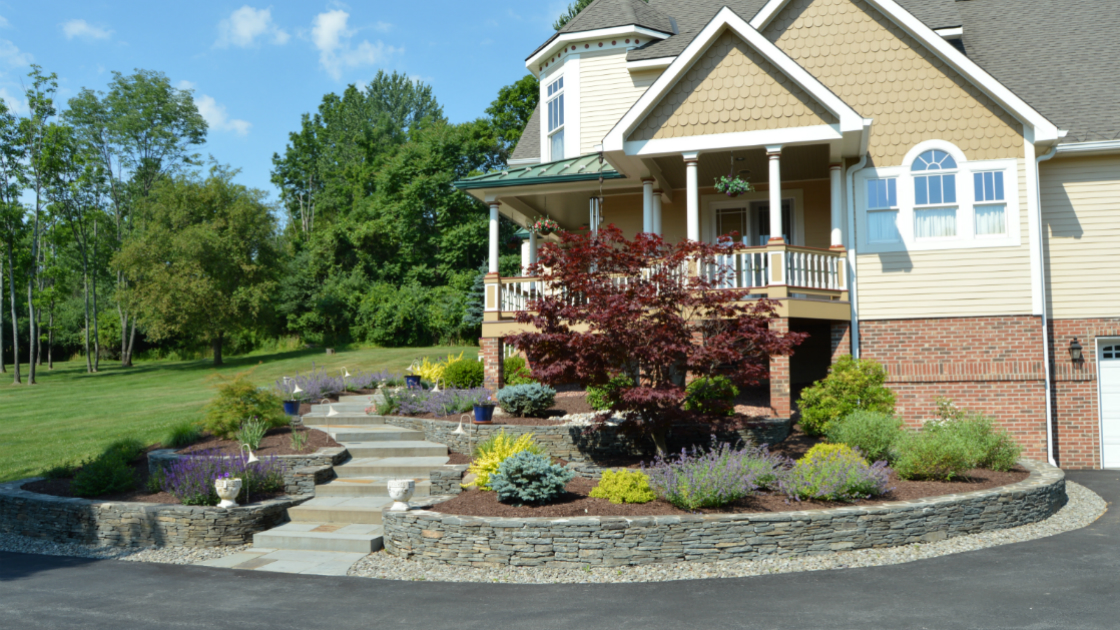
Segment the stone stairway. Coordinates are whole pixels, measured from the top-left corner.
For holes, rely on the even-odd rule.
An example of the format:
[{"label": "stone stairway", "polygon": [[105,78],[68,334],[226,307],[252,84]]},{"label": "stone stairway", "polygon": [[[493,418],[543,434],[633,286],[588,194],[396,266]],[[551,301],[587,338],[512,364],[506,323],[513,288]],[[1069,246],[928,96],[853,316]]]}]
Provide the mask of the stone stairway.
[{"label": "stone stairway", "polygon": [[[305,426],[328,433],[348,450],[351,459],[334,468],[337,478],[317,487],[315,498],[288,509],[289,522],[254,536],[253,547],[244,552],[200,564],[245,569],[331,575],[341,575],[360,558],[382,547],[382,511],[392,503],[386,490],[389,479],[413,478],[416,483],[416,496],[428,496],[431,488],[429,473],[449,462],[446,445],[424,441],[423,432],[386,425],[382,419],[368,416],[364,411],[371,403],[370,396],[342,396],[340,402],[332,405],[312,405],[312,412],[302,417]],[[333,405],[336,415],[327,415]]]}]

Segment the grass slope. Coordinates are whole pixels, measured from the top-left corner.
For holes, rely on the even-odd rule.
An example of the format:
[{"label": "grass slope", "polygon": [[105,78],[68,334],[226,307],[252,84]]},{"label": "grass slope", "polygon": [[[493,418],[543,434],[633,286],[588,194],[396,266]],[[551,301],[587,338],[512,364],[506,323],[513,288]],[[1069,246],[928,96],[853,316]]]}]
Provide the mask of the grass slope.
[{"label": "grass slope", "polygon": [[[464,358],[477,356],[477,347],[438,347],[340,350],[336,355],[324,355],[322,348],[227,358],[225,366],[215,369],[210,360],[141,362],[127,370],[103,360],[101,373],[86,374],[84,360],[56,363],[54,371],[40,370],[36,387],[10,385],[11,372],[0,376],[0,482],[36,475],[47,468],[93,455],[115,439],[130,436],[149,444],[161,441],[170,425],[182,419],[201,420],[204,407],[213,395],[213,374],[229,375],[252,368],[252,379],[262,385],[272,385],[280,376],[309,371],[314,366],[330,370],[350,369],[403,371],[416,357],[429,356],[434,360],[465,351]],[[26,381],[27,364],[20,369]]]}]

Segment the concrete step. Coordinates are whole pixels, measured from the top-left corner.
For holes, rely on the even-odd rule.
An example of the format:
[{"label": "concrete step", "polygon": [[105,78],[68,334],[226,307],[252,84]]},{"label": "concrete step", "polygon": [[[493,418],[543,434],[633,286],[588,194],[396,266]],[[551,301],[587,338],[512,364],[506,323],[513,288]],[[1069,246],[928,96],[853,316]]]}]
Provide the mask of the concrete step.
[{"label": "concrete step", "polygon": [[349,552],[369,554],[382,548],[382,526],[373,524],[351,524],[304,522],[290,522],[264,532],[260,532],[254,535],[253,543],[255,548],[309,550],[316,551]]},{"label": "concrete step", "polygon": [[443,465],[449,461],[449,456],[369,458],[353,458],[349,461],[334,468],[336,475],[343,478],[364,477],[380,477],[396,475],[403,477],[427,477],[430,471]]},{"label": "concrete step", "polygon": [[371,416],[364,414],[351,414],[341,414],[329,417],[324,414],[308,414],[303,416],[303,423],[307,426],[351,427],[370,425],[381,425],[385,424],[384,419],[379,416]]},{"label": "concrete step", "polygon": [[339,524],[380,524],[382,520],[382,509],[393,502],[386,496],[338,496],[322,497],[316,496],[315,498],[288,509],[288,514],[293,522],[309,522]]},{"label": "concrete step", "polygon": [[347,442],[345,445],[352,458],[390,458],[413,457],[430,457],[445,456],[449,453],[446,445],[424,441],[371,441],[369,442]]},{"label": "concrete step", "polygon": [[207,560],[195,563],[196,566],[203,566],[244,570],[314,575],[345,576],[356,563],[366,557],[368,553],[360,552],[316,551],[299,549],[267,549],[255,547],[213,560]]},{"label": "concrete step", "polygon": [[344,404],[349,403],[355,404],[360,403],[367,404],[371,402],[381,402],[385,399],[381,394],[369,394],[367,395],[344,395],[339,397],[339,402]]},{"label": "concrete step", "polygon": [[[399,476],[393,477],[357,477],[337,478],[325,484],[316,486],[315,491],[316,497],[340,497],[367,496],[388,497],[387,484],[390,479],[408,478]],[[431,496],[431,483],[428,477],[415,477],[416,487],[415,496]]]},{"label": "concrete step", "polygon": [[332,438],[341,443],[360,442],[424,441],[425,432],[415,430],[399,428],[392,425],[367,425],[360,427],[350,427],[340,428],[320,426],[314,428],[328,433]]},{"label": "concrete step", "polygon": [[339,413],[365,413],[365,410],[374,405],[371,403],[335,403],[333,404],[312,404],[310,412],[316,414],[326,414],[332,408]]}]

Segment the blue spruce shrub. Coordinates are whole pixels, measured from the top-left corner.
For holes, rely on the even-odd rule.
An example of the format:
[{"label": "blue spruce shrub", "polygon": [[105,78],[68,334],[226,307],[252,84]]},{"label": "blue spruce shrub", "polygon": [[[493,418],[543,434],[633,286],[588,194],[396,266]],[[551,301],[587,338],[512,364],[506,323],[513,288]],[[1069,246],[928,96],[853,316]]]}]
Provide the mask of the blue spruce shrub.
[{"label": "blue spruce shrub", "polygon": [[505,412],[520,417],[532,417],[540,415],[554,404],[556,391],[552,388],[546,385],[534,383],[510,386],[500,389],[497,396],[498,403]]},{"label": "blue spruce shrub", "polygon": [[563,493],[566,485],[574,476],[574,472],[558,465],[552,464],[548,457],[526,451],[521,451],[503,461],[499,467],[498,472],[490,476],[489,487],[497,493],[499,501],[510,503],[539,504],[548,503]]}]

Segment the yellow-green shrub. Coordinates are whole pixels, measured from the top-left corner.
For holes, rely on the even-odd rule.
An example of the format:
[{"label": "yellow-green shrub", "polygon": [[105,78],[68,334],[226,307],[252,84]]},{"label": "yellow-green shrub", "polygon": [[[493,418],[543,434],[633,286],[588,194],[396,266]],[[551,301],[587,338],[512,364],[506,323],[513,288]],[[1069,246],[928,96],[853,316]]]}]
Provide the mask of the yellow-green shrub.
[{"label": "yellow-green shrub", "polygon": [[515,439],[503,429],[482,442],[475,449],[474,460],[468,469],[468,473],[477,475],[471,483],[463,485],[464,488],[473,486],[483,490],[490,490],[489,481],[491,475],[497,472],[499,467],[504,460],[513,455],[523,451],[541,455],[547,454],[543,446],[536,442],[532,433],[525,434]]},{"label": "yellow-green shrub", "polygon": [[242,372],[230,378],[218,377],[221,382],[217,388],[217,395],[207,406],[203,427],[212,434],[221,438],[232,439],[243,423],[254,417],[274,428],[286,425],[290,421],[283,411],[282,401],[271,388],[259,388],[250,381],[248,372]]},{"label": "yellow-green shrub", "polygon": [[630,503],[646,503],[656,499],[655,495],[649,484],[649,477],[640,471],[617,471],[605,470],[597,486],[588,495],[595,498],[604,498],[615,504]]},{"label": "yellow-green shrub", "polygon": [[857,451],[847,445],[843,444],[820,443],[809,449],[803,457],[799,461],[808,464],[813,463],[819,460],[827,459],[834,454],[840,458],[854,462],[860,462],[866,465],[868,463],[864,457]]}]

